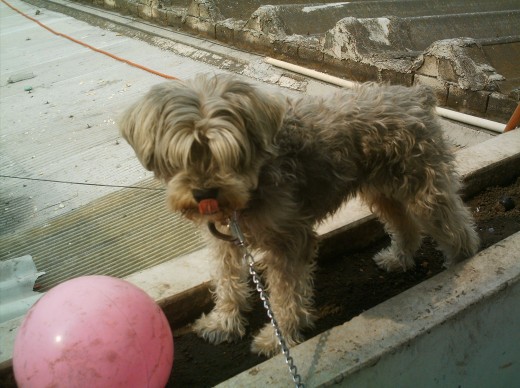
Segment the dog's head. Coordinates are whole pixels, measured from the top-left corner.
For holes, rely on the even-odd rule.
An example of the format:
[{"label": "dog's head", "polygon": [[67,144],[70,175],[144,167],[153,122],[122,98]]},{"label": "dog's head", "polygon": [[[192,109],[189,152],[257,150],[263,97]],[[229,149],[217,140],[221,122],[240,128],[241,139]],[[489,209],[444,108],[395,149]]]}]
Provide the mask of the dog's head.
[{"label": "dog's head", "polygon": [[246,208],[251,191],[258,186],[258,175],[262,164],[274,153],[273,140],[281,124],[285,108],[283,101],[279,96],[267,94],[248,83],[225,76],[220,75],[215,77],[199,76],[190,81],[171,81],[154,86],[145,96],[127,110],[120,122],[121,133],[133,148],[142,164],[168,185],[168,204],[172,210],[181,212],[190,219],[202,219],[198,206],[202,200],[212,199],[218,202],[219,211],[204,217],[222,222],[232,211]]}]

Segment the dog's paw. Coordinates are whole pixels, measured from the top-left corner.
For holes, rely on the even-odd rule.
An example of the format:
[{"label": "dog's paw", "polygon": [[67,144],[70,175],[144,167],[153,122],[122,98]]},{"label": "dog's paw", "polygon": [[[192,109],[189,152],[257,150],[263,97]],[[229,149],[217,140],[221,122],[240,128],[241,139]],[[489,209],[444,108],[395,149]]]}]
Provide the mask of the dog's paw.
[{"label": "dog's paw", "polygon": [[373,259],[378,266],[380,268],[388,272],[401,271],[405,271],[409,269],[414,268],[415,264],[413,257],[402,255],[397,255],[392,245],[376,254]]},{"label": "dog's paw", "polygon": [[[275,333],[275,330],[270,323],[264,326],[261,330],[255,337],[252,344],[251,349],[252,352],[262,356],[271,357],[281,352],[281,347],[278,339]],[[294,335],[284,334],[284,339],[286,344],[289,348],[296,345],[301,342],[302,342],[302,338],[300,334],[296,333]]]},{"label": "dog's paw", "polygon": [[203,314],[193,325],[193,331],[200,337],[214,344],[219,344],[225,342],[233,342],[238,340],[244,336],[246,331],[244,320],[240,314],[225,314],[213,311],[207,315]]}]

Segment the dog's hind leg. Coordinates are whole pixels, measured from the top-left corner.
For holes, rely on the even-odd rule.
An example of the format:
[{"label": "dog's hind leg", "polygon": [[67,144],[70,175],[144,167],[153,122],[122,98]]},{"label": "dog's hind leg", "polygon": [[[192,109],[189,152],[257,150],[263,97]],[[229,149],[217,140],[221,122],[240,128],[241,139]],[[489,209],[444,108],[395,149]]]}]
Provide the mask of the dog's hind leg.
[{"label": "dog's hind leg", "polygon": [[474,228],[474,224],[473,219],[469,210],[464,204],[459,195],[453,191],[447,190],[442,193],[442,195],[437,195],[433,209],[428,216],[423,218],[422,223],[426,232],[434,238],[438,244],[438,248],[442,251],[445,256],[445,266],[448,267],[460,261],[472,256],[477,252],[479,245],[479,238],[477,233]]},{"label": "dog's hind leg", "polygon": [[383,195],[373,196],[370,200],[365,197],[368,201],[372,210],[384,224],[385,228],[391,239],[391,245],[384,249],[374,256],[374,260],[379,267],[387,271],[405,270],[415,267],[413,256],[420,246],[422,239],[422,231],[412,214],[410,214],[405,206],[397,200],[389,198]]},{"label": "dog's hind leg", "polygon": [[213,279],[215,307],[208,315],[204,314],[194,323],[193,330],[201,337],[216,345],[223,342],[231,342],[243,337],[245,333],[246,320],[242,317],[242,312],[250,309],[249,299],[251,292],[248,282],[248,275],[247,268],[243,263],[241,254],[236,246],[228,242],[212,241],[210,248],[216,251],[215,255],[218,265]]},{"label": "dog's hind leg", "polygon": [[[280,246],[277,252],[269,252],[264,258],[262,265],[264,269],[262,275],[267,287],[268,297],[276,320],[286,343],[289,348],[303,341],[301,330],[312,326],[315,318],[312,310],[313,298],[313,277],[315,266],[316,241],[314,235],[300,238],[294,237],[290,244],[284,247]],[[280,352],[280,346],[273,327],[271,323],[267,323],[255,337],[252,346],[252,351],[258,354],[270,356]]]}]

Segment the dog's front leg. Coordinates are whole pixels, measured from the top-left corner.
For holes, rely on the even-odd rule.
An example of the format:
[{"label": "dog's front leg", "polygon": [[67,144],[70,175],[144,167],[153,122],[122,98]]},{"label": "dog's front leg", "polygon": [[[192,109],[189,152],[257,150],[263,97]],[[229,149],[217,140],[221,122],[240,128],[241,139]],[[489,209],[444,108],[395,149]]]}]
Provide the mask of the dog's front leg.
[{"label": "dog's front leg", "polygon": [[217,265],[216,272],[213,279],[215,307],[208,315],[204,314],[194,323],[193,330],[201,337],[215,344],[234,341],[244,336],[246,322],[241,313],[250,309],[249,298],[251,291],[248,285],[248,271],[242,260],[241,253],[237,247],[229,242],[213,240],[210,244],[210,249],[215,253]]},{"label": "dog's front leg", "polygon": [[[293,239],[275,250],[267,253],[261,265],[263,269],[262,276],[265,280],[271,307],[285,341],[286,345],[290,347],[302,342],[301,330],[312,327],[315,319],[313,312],[313,277],[315,266],[315,251],[316,243],[313,233],[309,233]],[[271,323],[267,323],[255,337],[252,346],[252,351],[261,355],[270,356],[279,353],[281,349],[273,327]]]}]

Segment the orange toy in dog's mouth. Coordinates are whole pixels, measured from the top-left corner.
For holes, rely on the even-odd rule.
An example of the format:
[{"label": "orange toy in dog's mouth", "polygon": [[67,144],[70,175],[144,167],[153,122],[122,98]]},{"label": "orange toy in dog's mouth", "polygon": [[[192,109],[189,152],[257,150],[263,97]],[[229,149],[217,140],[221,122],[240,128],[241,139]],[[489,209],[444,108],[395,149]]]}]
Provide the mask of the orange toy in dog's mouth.
[{"label": "orange toy in dog's mouth", "polygon": [[198,205],[199,213],[203,215],[211,215],[216,213],[219,211],[219,207],[218,202],[216,199],[205,199],[200,201]]}]

